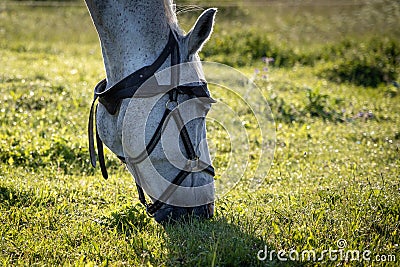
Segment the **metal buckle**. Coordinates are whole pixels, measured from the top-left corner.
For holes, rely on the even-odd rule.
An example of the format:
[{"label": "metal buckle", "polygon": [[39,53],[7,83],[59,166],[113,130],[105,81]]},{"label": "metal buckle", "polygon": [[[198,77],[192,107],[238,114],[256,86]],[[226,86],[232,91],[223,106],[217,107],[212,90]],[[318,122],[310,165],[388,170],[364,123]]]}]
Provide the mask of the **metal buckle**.
[{"label": "metal buckle", "polygon": [[198,170],[199,164],[199,159],[201,159],[197,156],[193,159],[188,159],[186,165],[188,167],[186,167],[189,171],[190,172],[196,172],[194,171]]}]

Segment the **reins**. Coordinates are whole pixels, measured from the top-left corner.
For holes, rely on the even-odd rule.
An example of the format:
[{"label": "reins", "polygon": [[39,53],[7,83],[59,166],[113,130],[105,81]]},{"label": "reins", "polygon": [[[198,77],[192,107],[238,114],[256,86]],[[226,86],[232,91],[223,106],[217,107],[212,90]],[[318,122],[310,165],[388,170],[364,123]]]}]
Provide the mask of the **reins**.
[{"label": "reins", "polygon": [[[169,99],[166,104],[166,108],[161,120],[152,137],[144,150],[136,158],[127,158],[118,156],[123,162],[132,164],[135,175],[136,181],[140,181],[141,176],[139,171],[137,165],[148,157],[153,151],[159,142],[166,125],[172,118],[181,132],[181,137],[188,159],[185,167],[181,170],[162,194],[152,204],[148,204],[142,187],[136,182],[140,202],[145,206],[148,213],[152,216],[175,191],[188,175],[195,172],[205,172],[215,177],[214,168],[210,165],[202,161],[194,148],[183,119],[179,111],[178,95],[183,94],[201,98],[210,98],[207,92],[207,86],[206,82],[202,82],[195,86],[187,85],[178,85],[180,75],[179,68],[171,68],[171,75],[172,89],[168,90]],[[120,106],[123,99],[132,98],[140,87],[158,71],[167,58],[171,55],[171,67],[180,64],[179,47],[172,31],[171,30],[168,42],[159,57],[150,66],[146,66],[131,74],[110,88],[105,90],[107,83],[105,78],[97,84],[94,91],[94,98],[91,105],[89,117],[88,129],[90,158],[92,166],[96,168],[96,155],[94,141],[94,114],[97,108],[97,99],[102,104],[111,115],[116,114]],[[96,125],[96,133],[97,153],[100,166],[103,177],[107,180],[108,176],[105,163],[103,149],[103,143],[98,133]],[[164,86],[157,85],[159,88]]]}]

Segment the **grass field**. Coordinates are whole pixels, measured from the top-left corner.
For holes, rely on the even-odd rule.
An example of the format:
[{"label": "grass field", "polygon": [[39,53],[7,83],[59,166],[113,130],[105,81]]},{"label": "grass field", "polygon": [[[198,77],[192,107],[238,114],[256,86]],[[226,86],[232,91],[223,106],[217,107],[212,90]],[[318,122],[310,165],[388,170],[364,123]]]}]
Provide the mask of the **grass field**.
[{"label": "grass field", "polygon": [[[4,2],[0,4],[0,265],[51,266],[62,265],[85,266],[271,266],[275,265],[380,266],[398,266],[400,262],[400,81],[400,4],[396,1],[380,0],[362,1],[313,1],[304,2],[288,1],[283,4],[272,2],[255,6],[242,4],[220,8],[214,35],[202,53],[203,58],[233,65],[254,80],[269,103],[276,123],[276,145],[273,163],[270,170],[258,178],[264,181],[255,193],[242,186],[251,180],[258,158],[250,157],[250,169],[238,186],[216,203],[216,216],[212,220],[162,227],[149,218],[139,203],[133,179],[111,152],[106,151],[107,163],[111,177],[106,181],[101,178],[101,172],[90,167],[87,144],[86,123],[94,84],[105,76],[98,40],[88,13],[83,5],[59,7],[33,7]],[[230,149],[222,149],[226,140],[212,124],[207,134],[218,150],[214,163],[217,171],[223,168]],[[185,29],[189,29],[199,11],[179,14]],[[281,261],[276,253],[280,250],[286,252],[280,257],[299,256],[295,261]],[[269,253],[275,249],[272,259],[259,260],[257,256],[263,255],[266,247]],[[360,261],[339,256],[360,251]],[[317,260],[300,257],[305,252],[316,252]],[[268,66],[262,61],[263,56],[275,58]],[[247,130],[255,133],[254,126],[248,121]],[[341,249],[331,257],[324,252]],[[260,150],[256,143],[249,147]],[[362,259],[366,252],[369,260]]]}]

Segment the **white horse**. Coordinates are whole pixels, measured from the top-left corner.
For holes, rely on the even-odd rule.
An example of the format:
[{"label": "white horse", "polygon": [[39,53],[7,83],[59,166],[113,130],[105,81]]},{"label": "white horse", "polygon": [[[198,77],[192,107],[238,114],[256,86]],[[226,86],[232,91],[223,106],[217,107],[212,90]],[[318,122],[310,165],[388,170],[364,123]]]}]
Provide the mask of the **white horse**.
[{"label": "white horse", "polygon": [[[187,35],[179,28],[172,0],[85,0],[99,36],[107,78],[95,87],[95,101],[99,96],[100,102],[95,113],[92,104],[91,117],[96,113],[96,129],[98,152],[103,175],[107,178],[102,151],[102,142],[126,164],[138,184],[139,197],[157,221],[174,220],[189,214],[204,218],[212,218],[214,211],[214,194],[213,171],[206,141],[205,116],[212,102],[205,84],[200,62],[197,54],[212,33],[216,9],[209,9],[203,12]],[[94,142],[89,136],[92,164],[95,165]],[[134,97],[130,94],[139,86],[144,96]],[[169,148],[171,156],[166,155],[164,143],[178,144]],[[153,204],[148,206],[142,188],[151,197]],[[167,134],[163,143],[157,133]],[[89,135],[93,134],[93,126],[89,121]],[[154,84],[154,72],[161,73]],[[102,98],[103,93],[114,92],[110,96]],[[123,95],[115,101],[115,95]],[[185,102],[190,103],[183,107],[179,107]],[[139,136],[145,133],[142,142]],[[184,154],[184,158],[173,156]],[[161,89],[169,85],[169,89]],[[175,124],[175,135],[173,128]]]}]

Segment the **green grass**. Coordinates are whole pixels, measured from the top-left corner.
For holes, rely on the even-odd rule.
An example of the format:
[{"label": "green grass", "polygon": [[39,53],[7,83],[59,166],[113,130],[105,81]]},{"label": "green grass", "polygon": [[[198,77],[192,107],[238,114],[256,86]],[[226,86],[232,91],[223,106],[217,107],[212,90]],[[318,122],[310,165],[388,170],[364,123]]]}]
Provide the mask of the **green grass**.
[{"label": "green grass", "polygon": [[[379,40],[386,48],[392,41],[399,48],[398,5],[391,1],[379,1],[361,7],[345,6],[326,8],[319,6],[274,6],[250,12],[248,7],[220,10],[215,35],[203,52],[207,58],[235,64],[257,83],[270,105],[276,123],[277,137],[273,164],[269,172],[263,173],[263,183],[256,192],[246,191],[244,186],[253,175],[258,157],[251,157],[249,172],[238,186],[216,204],[216,217],[210,221],[181,224],[163,228],[150,219],[138,202],[136,189],[132,177],[110,152],[106,150],[107,162],[111,176],[107,182],[101,178],[101,172],[90,167],[87,145],[86,125],[93,87],[104,75],[98,40],[89,16],[84,7],[34,8],[0,5],[0,261],[3,266],[17,265],[134,266],[258,266],[285,265],[283,261],[258,261],[256,253],[267,245],[270,250],[314,250],[319,253],[330,248],[336,249],[338,239],[346,239],[348,250],[372,251],[372,259],[377,255],[396,255],[396,262],[361,262],[329,261],[328,256],[322,262],[302,261],[290,262],[286,265],[372,266],[398,266],[400,259],[399,237],[400,225],[400,91],[390,82],[399,80],[398,61],[382,62],[394,73],[389,80],[366,86],[351,79],[331,79],[329,70],[339,69],[354,57],[377,58],[386,53],[384,48],[371,53],[367,48],[375,46],[370,40]],[[263,50],[256,56],[239,53],[224,54],[216,48],[215,41],[228,42],[228,36],[240,37],[239,31],[245,32],[248,44],[257,45],[257,37]],[[209,135],[219,152],[215,162],[216,171],[224,169],[229,149],[222,149],[227,141],[217,126],[210,125]],[[267,66],[259,57],[264,52],[288,53],[289,64]],[[342,48],[347,41],[354,48],[364,48],[335,59],[326,47]],[[187,29],[195,19],[188,14],[182,14],[182,22]],[[312,56],[312,63],[303,61],[301,55]],[[256,135],[253,125],[247,125],[248,133]],[[238,49],[248,49],[244,43],[238,43]],[[254,141],[250,149],[260,149]],[[268,42],[272,48],[268,49],[263,42]]]}]

